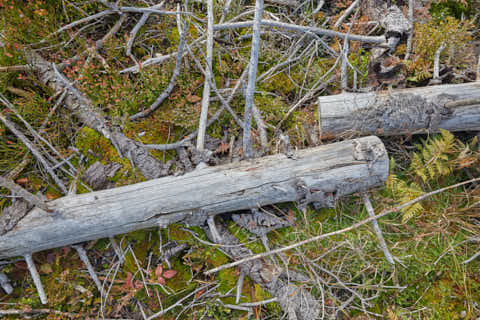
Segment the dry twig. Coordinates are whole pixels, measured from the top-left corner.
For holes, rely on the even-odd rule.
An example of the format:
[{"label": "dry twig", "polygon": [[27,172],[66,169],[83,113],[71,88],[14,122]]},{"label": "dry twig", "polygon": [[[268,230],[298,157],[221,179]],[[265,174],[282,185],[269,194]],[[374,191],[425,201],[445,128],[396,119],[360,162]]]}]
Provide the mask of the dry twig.
[{"label": "dry twig", "polygon": [[207,26],[206,62],[205,73],[205,79],[203,92],[202,99],[202,103],[197,139],[197,144],[196,146],[198,150],[203,151],[204,147],[208,113],[210,98],[210,85],[211,81],[215,81],[212,74],[213,52],[214,23],[214,15],[213,0],[207,0],[207,15],[208,19]]},{"label": "dry twig", "polygon": [[390,209],[386,209],[380,214],[370,217],[343,229],[324,234],[307,239],[288,246],[272,250],[267,252],[254,255],[244,258],[234,262],[211,269],[205,272],[206,275],[239,265],[245,262],[261,258],[293,249],[311,242],[317,241],[336,235],[350,231],[391,213],[398,212],[401,210],[427,198],[442,192],[461,186],[480,181],[480,178],[477,178],[459,183],[427,193],[403,204]]},{"label": "dry twig", "polygon": [[253,157],[252,143],[251,138],[251,125],[252,111],[254,100],[254,94],[256,81],[258,61],[258,57],[260,49],[260,28],[262,20],[263,4],[263,0],[256,0],[254,21],[253,26],[253,35],[251,48],[250,61],[248,66],[249,72],[245,100],[244,120],[243,135],[243,148],[244,156],[248,159]]}]

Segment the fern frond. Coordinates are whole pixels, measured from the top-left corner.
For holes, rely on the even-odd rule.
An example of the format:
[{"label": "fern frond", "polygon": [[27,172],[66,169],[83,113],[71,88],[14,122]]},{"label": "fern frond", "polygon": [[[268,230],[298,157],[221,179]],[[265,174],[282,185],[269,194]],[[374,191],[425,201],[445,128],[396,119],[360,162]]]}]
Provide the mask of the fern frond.
[{"label": "fern frond", "polygon": [[402,211],[403,213],[402,217],[402,221],[403,223],[418,215],[424,210],[423,206],[419,203],[416,203],[411,206],[403,209]]},{"label": "fern frond", "polygon": [[[400,179],[395,175],[391,174],[387,180],[387,188],[389,188],[397,199],[402,203],[404,203],[414,199],[418,197],[424,193],[420,186],[415,183],[408,184],[408,183]],[[403,213],[402,219],[404,222],[408,220],[422,212],[424,209],[421,203],[416,203],[400,211]]]},{"label": "fern frond", "polygon": [[453,172],[455,165],[455,154],[458,154],[462,148],[463,144],[455,138],[455,136],[446,130],[441,129],[440,134],[423,143],[421,147],[417,146],[421,151],[415,153],[413,156],[410,168],[425,182],[430,179],[436,179],[439,177],[448,175]]}]

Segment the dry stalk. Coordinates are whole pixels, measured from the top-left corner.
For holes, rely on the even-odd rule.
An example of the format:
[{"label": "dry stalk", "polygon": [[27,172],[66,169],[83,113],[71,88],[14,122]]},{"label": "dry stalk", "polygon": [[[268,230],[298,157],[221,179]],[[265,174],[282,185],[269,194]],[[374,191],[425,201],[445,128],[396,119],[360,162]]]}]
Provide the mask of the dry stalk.
[{"label": "dry stalk", "polygon": [[272,250],[267,252],[254,255],[211,269],[205,272],[206,275],[239,265],[246,262],[265,257],[293,249],[309,243],[317,241],[353,230],[359,227],[392,213],[397,212],[429,197],[460,186],[480,181],[480,178],[475,178],[443,188],[427,193],[403,204],[390,209],[386,209],[381,213],[372,217],[370,217],[343,229],[324,234],[307,239],[288,246]]}]

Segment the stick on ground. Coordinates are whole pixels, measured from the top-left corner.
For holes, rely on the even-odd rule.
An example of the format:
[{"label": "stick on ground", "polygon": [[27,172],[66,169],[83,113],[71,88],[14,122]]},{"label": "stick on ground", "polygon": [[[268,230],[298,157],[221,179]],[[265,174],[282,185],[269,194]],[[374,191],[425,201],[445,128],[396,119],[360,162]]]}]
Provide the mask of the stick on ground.
[{"label": "stick on ground", "polygon": [[35,285],[40,298],[42,304],[47,304],[47,298],[41,282],[41,280],[35,265],[31,254],[28,254],[24,256],[29,270]]},{"label": "stick on ground", "polygon": [[343,229],[324,234],[304,240],[288,246],[272,250],[268,252],[253,255],[237,261],[211,269],[205,272],[206,275],[239,265],[245,262],[265,257],[270,255],[275,254],[293,249],[309,243],[321,240],[325,238],[344,233],[350,231],[394,212],[397,212],[416,203],[434,195],[448,190],[468,184],[480,181],[480,178],[477,178],[459,183],[443,188],[427,193],[403,204],[393,208],[384,210],[382,213],[366,219]]},{"label": "stick on ground", "polygon": [[[379,243],[380,246],[388,262],[393,265],[395,264],[393,257],[389,251],[382,232],[376,219],[372,221],[372,223],[373,227],[377,236]],[[369,216],[370,217],[374,217],[375,213],[372,205],[368,195],[367,193],[362,193],[362,199],[364,203]]]},{"label": "stick on ground", "polygon": [[249,68],[247,90],[246,88],[243,134],[243,148],[244,156],[248,159],[253,157],[251,134],[251,125],[252,111],[254,100],[254,96],[256,81],[258,61],[258,57],[260,49],[260,28],[262,19],[263,7],[263,0],[256,0],[253,28],[253,33],[251,49],[250,60],[248,67]]},{"label": "stick on ground", "polygon": [[213,0],[207,0],[207,39],[206,50],[207,54],[206,56],[205,79],[203,92],[202,99],[202,103],[197,139],[197,144],[196,146],[198,150],[203,151],[204,149],[205,137],[208,113],[210,98],[210,81],[213,80],[214,81],[212,74],[213,52],[214,23],[214,15]]}]

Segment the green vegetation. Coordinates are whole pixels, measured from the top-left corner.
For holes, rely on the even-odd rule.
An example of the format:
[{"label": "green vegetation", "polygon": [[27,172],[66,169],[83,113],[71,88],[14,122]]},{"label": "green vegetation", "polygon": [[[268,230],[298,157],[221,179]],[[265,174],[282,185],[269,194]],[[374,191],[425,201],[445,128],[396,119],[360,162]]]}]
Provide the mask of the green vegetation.
[{"label": "green vegetation", "polygon": [[[386,319],[475,319],[479,316],[480,291],[479,260],[461,264],[478,250],[479,218],[479,192],[477,186],[464,186],[433,196],[379,221],[390,250],[400,261],[393,267],[386,262],[371,225],[286,252],[290,269],[304,272],[312,280],[305,284],[320,301],[322,293],[316,281],[324,280],[338,296],[349,294],[334,277],[314,267],[312,261],[326,269],[337,271],[342,281],[350,284],[365,298],[370,297],[368,311],[382,315]],[[49,301],[48,309],[76,314],[80,318],[91,316],[126,317],[142,308],[155,312],[167,307],[208,282],[215,282],[222,296],[207,296],[205,289],[194,294],[202,302],[182,314],[183,319],[199,319],[204,312],[210,319],[247,319],[246,312],[228,308],[224,304],[235,303],[234,289],[239,275],[237,268],[227,269],[207,278],[202,272],[231,261],[219,248],[199,242],[176,224],[166,229],[149,229],[115,237],[126,254],[122,267],[116,264],[115,252],[107,239],[94,241],[86,245],[95,267],[109,291],[103,299],[74,250],[66,247],[35,254],[35,258]],[[106,42],[98,55],[89,53],[63,70],[64,74],[128,136],[143,143],[168,143],[177,141],[197,128],[204,76],[194,68],[180,75],[172,93],[152,116],[136,122],[129,121],[128,117],[149,106],[168,84],[175,63],[173,59],[155,67],[142,69],[138,74],[119,74],[120,70],[135,64],[125,53],[125,44],[132,22]],[[477,138],[444,132],[409,140],[400,148],[391,147],[391,174],[385,186],[370,193],[376,212],[410,200],[427,192],[478,176],[480,155]],[[57,64],[92,47],[99,34],[104,34],[117,22],[115,14],[78,35],[71,30],[57,35],[52,35],[59,27],[100,10],[101,6],[93,1],[81,2],[78,9],[64,1],[36,0],[0,0],[1,29],[0,66],[24,65],[23,47],[28,46],[34,48],[49,47],[42,52]],[[78,152],[71,162],[82,172],[96,161],[121,163],[122,167],[112,179],[117,186],[135,183],[145,179],[126,158],[121,158],[109,141],[90,128],[84,127],[61,106],[51,112],[59,97],[39,83],[32,71],[0,72],[0,92],[6,95],[28,122],[38,130],[46,120],[42,134],[66,157]],[[471,44],[473,26],[469,20],[460,21],[462,12],[467,18],[472,16],[471,2],[441,1],[432,5],[430,20],[415,25],[414,46],[411,60],[406,61],[406,78],[414,85],[430,77],[435,52],[444,41],[447,46],[440,61],[462,71],[472,64]],[[335,76],[338,68],[327,74],[337,60],[333,56],[304,57],[286,71],[270,75],[258,84],[254,103],[264,115],[269,138],[273,140],[273,127],[284,118],[293,102],[307,90],[301,83],[311,84],[320,78]],[[273,209],[296,218],[296,226],[273,231],[268,235],[271,247],[285,246],[321,234],[347,227],[368,217],[359,196],[355,195],[341,200],[335,209],[301,210],[293,204],[285,204]],[[156,47],[165,55],[175,51],[179,38],[175,18],[156,17],[155,23],[140,29],[137,38],[141,44],[132,51],[140,62],[152,55],[149,48]],[[0,295],[0,303],[22,310],[43,308],[24,262],[18,261],[2,269],[16,286],[12,295]],[[250,55],[250,40],[245,40],[231,53],[216,43],[215,53],[222,61],[212,66],[219,89],[230,85],[240,77]],[[284,122],[281,129],[289,134],[293,147],[311,147],[310,131],[317,122],[315,101],[307,101]],[[26,147],[0,123],[0,174],[4,175],[17,167],[28,154]],[[31,160],[15,180],[32,193],[43,192],[50,200],[62,195]],[[281,59],[288,46],[271,35],[262,51],[259,75],[267,71]],[[358,71],[358,86],[366,87],[370,51],[355,44],[349,55],[350,62]],[[221,139],[226,134],[238,138],[241,131],[227,112],[207,130],[210,136]],[[265,251],[261,241],[227,219],[228,229],[255,254]],[[252,302],[271,298],[268,293],[249,279],[245,279],[240,302]],[[189,244],[188,250],[170,260],[170,266],[160,260],[159,246],[170,241]],[[256,319],[281,317],[282,312],[277,304],[253,308]],[[238,115],[242,114],[244,99],[236,96],[230,105]],[[176,151],[156,152],[152,155],[163,161],[173,160]],[[349,311],[345,318],[363,320],[362,308]],[[321,94],[338,93],[338,81],[332,81]],[[199,37],[195,25],[189,25],[189,41]],[[324,305],[342,304],[327,292]],[[175,308],[160,319],[173,319],[181,308]],[[229,16],[233,17],[242,10],[235,2]],[[191,228],[203,240],[208,240],[201,228]],[[2,111],[21,127],[19,120],[1,106]],[[37,318],[62,319],[62,315],[46,314]],[[211,116],[221,105],[213,101],[209,111]],[[11,203],[9,198],[1,197],[0,209]],[[343,42],[335,40],[331,47],[338,51]],[[199,18],[205,18],[202,10],[193,7]],[[191,48],[203,62],[201,49]],[[395,54],[405,54],[405,46],[401,45]],[[271,141],[268,152],[275,153],[275,143]],[[167,269],[177,271],[170,277],[165,276]],[[78,183],[78,193],[88,191]],[[343,1],[339,7],[342,11],[348,2]],[[318,21],[326,19],[320,11]],[[166,284],[159,284],[162,274]],[[156,274],[160,264],[163,273]],[[399,142],[392,138],[391,145]]]}]

